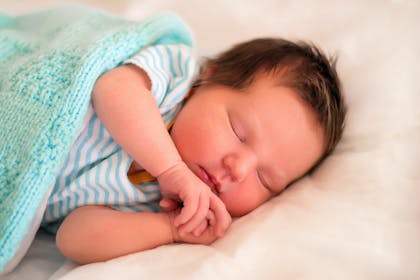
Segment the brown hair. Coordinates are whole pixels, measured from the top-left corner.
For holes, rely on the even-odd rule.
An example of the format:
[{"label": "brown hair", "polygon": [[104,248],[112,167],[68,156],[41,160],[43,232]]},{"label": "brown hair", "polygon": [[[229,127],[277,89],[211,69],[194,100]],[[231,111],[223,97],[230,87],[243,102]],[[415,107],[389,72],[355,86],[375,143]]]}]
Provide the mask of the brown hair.
[{"label": "brown hair", "polygon": [[325,146],[325,153],[321,159],[328,155],[336,146],[342,135],[346,110],[343,97],[341,93],[340,84],[335,68],[335,59],[329,60],[324,53],[312,44],[301,42],[294,43],[283,39],[269,38],[262,38],[249,41],[236,45],[212,59],[207,60],[203,68],[211,70],[210,75],[202,74],[194,85],[194,87],[206,84],[219,84],[242,90],[251,84],[256,75],[262,71],[268,73],[272,72],[280,74],[280,84],[295,89],[302,99],[313,109],[324,132]]}]

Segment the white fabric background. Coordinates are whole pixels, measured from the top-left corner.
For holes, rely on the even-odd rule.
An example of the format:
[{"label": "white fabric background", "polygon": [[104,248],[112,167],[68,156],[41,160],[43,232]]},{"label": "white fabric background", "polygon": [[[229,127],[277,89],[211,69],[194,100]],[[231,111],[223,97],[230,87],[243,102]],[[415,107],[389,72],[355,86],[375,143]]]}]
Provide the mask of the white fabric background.
[{"label": "white fabric background", "polygon": [[[182,16],[191,27],[196,36],[199,54],[208,55],[224,49],[232,43],[260,36],[281,36],[290,39],[307,39],[315,42],[328,52],[339,56],[338,68],[349,107],[346,132],[342,141],[333,155],[326,160],[314,174],[296,183],[291,189],[245,217],[235,221],[227,236],[210,246],[184,245],[171,245],[113,260],[108,262],[77,267],[68,262],[52,276],[56,279],[168,279],[292,279],[420,279],[420,273],[420,112],[420,88],[417,83],[420,67],[420,1],[297,1],[271,0],[213,1],[131,0],[119,1],[81,0],[71,2],[92,5],[135,19],[141,18],[161,10],[172,10]],[[62,259],[51,245],[52,241],[41,235],[19,269],[7,279],[44,279],[62,264]],[[1,0],[0,10],[15,13],[36,10],[66,2],[49,0],[31,1]]]}]

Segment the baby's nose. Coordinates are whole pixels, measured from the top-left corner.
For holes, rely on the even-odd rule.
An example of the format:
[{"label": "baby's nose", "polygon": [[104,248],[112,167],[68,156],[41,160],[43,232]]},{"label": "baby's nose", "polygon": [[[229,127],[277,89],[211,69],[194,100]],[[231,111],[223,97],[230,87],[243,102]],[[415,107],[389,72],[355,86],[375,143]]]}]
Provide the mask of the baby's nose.
[{"label": "baby's nose", "polygon": [[243,151],[245,152],[227,155],[224,159],[223,163],[226,170],[232,182],[237,183],[241,183],[251,172],[255,171],[257,162],[255,155],[251,152],[247,152]]}]

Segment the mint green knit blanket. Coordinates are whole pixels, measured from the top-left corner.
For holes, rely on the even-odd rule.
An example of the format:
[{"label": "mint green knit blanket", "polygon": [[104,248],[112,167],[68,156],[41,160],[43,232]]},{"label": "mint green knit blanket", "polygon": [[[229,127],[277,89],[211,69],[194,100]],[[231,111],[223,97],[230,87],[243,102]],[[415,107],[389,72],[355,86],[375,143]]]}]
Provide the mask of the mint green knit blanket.
[{"label": "mint green knit blanket", "polygon": [[159,15],[137,22],[110,15],[100,11],[79,7],[66,7],[21,16],[13,17],[0,13],[0,272],[5,272],[13,268],[24,254],[39,225],[57,170],[68,152],[82,124],[90,99],[90,94],[95,81],[102,73],[117,66],[140,49],[148,45],[164,43],[170,44],[174,43],[193,44],[189,30],[177,16],[168,13]]}]

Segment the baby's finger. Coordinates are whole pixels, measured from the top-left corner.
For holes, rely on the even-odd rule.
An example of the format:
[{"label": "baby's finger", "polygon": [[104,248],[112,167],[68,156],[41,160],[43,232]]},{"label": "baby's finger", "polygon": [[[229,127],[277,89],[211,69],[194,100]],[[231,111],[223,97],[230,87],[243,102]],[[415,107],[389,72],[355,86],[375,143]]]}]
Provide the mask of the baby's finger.
[{"label": "baby's finger", "polygon": [[208,220],[206,219],[204,219],[197,228],[193,230],[193,234],[195,237],[199,237],[206,229],[208,226]]},{"label": "baby's finger", "polygon": [[189,221],[193,217],[196,212],[198,207],[199,207],[199,198],[194,195],[190,195],[189,197],[181,198],[183,202],[183,207],[181,210],[180,214],[175,218],[174,223],[175,227],[179,227],[179,226],[184,224]]},{"label": "baby's finger", "polygon": [[172,199],[168,198],[164,198],[160,201],[159,205],[162,210],[166,212],[170,212],[178,208],[178,202]]},{"label": "baby's finger", "polygon": [[221,237],[227,229],[231,223],[232,219],[226,208],[224,204],[216,195],[210,197],[210,209],[213,210],[215,218],[216,223],[215,226],[215,232],[217,236]]},{"label": "baby's finger", "polygon": [[209,211],[208,212],[208,213],[206,217],[207,220],[209,225],[214,227],[216,223],[216,219],[213,211],[211,210]]},{"label": "baby's finger", "polygon": [[191,232],[200,225],[200,224],[205,218],[209,210],[209,200],[206,194],[202,193],[199,197],[199,204],[196,212],[190,220],[183,224],[182,225],[178,230],[179,230],[180,234],[190,233]]}]

